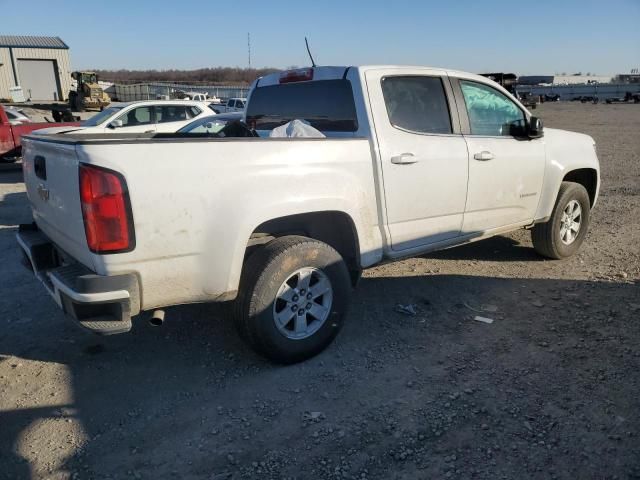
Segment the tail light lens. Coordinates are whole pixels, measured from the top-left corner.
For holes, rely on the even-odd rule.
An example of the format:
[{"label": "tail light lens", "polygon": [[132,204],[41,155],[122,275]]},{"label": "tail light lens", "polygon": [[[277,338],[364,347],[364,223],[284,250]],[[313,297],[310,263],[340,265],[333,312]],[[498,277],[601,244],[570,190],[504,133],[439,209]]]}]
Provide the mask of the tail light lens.
[{"label": "tail light lens", "polygon": [[103,168],[86,165],[80,165],[79,170],[80,196],[87,243],[91,251],[95,253],[119,253],[132,250],[135,245],[131,210],[126,183],[124,179],[119,173]]}]

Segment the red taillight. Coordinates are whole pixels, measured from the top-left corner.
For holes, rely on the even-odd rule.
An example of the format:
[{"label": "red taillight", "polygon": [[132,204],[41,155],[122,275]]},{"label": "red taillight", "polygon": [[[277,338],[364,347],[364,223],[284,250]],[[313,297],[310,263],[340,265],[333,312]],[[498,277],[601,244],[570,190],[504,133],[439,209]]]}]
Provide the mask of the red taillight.
[{"label": "red taillight", "polygon": [[81,165],[79,169],[80,196],[87,243],[91,251],[95,253],[114,253],[132,250],[135,243],[132,224],[131,212],[125,180],[121,175],[113,171],[93,166]]},{"label": "red taillight", "polygon": [[313,79],[313,75],[314,73],[313,68],[304,68],[306,69],[301,69],[286,71],[281,73],[279,80],[279,84],[304,81],[308,81]]}]

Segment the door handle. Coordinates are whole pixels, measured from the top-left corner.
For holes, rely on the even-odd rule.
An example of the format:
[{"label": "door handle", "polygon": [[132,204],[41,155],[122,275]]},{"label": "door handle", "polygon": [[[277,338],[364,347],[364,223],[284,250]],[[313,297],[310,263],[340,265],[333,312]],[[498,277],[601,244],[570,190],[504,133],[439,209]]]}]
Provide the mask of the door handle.
[{"label": "door handle", "polygon": [[483,152],[475,153],[474,155],[474,159],[482,161],[486,161],[491,160],[495,157],[494,156],[490,151],[481,151]]},{"label": "door handle", "polygon": [[412,164],[418,162],[418,158],[413,155],[415,154],[411,153],[405,153],[391,157],[391,163],[396,164]]},{"label": "door handle", "polygon": [[144,131],[144,133],[154,133],[154,130],[146,130],[148,131]]}]

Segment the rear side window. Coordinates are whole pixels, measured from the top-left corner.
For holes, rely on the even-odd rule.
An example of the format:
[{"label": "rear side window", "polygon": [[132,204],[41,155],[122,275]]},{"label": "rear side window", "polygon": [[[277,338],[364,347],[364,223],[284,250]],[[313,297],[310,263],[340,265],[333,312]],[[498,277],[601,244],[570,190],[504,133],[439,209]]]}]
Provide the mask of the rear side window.
[{"label": "rear side window", "polygon": [[451,120],[447,100],[442,81],[439,77],[415,76],[394,76],[382,78],[382,89],[390,122],[395,127],[412,132],[436,134],[452,134]]},{"label": "rear side window", "polygon": [[156,123],[166,123],[170,122],[183,121],[192,118],[191,113],[190,107],[187,107],[179,105],[168,105],[164,106],[155,106],[156,118]]},{"label": "rear side window", "polygon": [[318,130],[328,132],[356,132],[358,127],[355,105],[351,85],[348,80],[336,79],[275,85],[256,88],[253,92],[249,102],[246,116],[248,124],[252,125],[256,130],[270,130],[296,119],[305,120]]}]

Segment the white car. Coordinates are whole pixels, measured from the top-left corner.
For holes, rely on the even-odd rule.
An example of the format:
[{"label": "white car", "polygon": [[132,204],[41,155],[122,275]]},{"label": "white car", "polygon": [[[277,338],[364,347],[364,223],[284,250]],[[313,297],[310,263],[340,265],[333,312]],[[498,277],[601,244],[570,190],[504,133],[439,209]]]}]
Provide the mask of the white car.
[{"label": "white car", "polygon": [[176,131],[200,117],[211,115],[211,111],[204,102],[183,100],[155,100],[153,101],[138,101],[123,103],[112,103],[107,108],[88,119],[81,122],[80,127],[60,127],[38,130],[39,134],[67,133],[82,134],[111,133],[167,133]]},{"label": "white car", "polygon": [[244,115],[240,112],[232,112],[234,113],[216,114],[210,116],[200,117],[176,132],[176,133],[181,134],[212,136],[218,136],[221,130],[230,123],[242,121]]},{"label": "white car", "polygon": [[[249,344],[266,357],[279,362],[297,362],[323,351],[341,329],[352,290],[362,270],[387,261],[472,242],[518,229],[530,229],[535,250],[542,256],[558,260],[576,253],[586,237],[592,208],[596,205],[600,182],[600,169],[593,138],[583,134],[547,128],[505,89],[485,77],[451,70],[420,67],[374,66],[366,67],[319,67],[267,75],[253,84],[243,122],[222,138],[179,134],[137,139],[113,136],[50,135],[22,137],[25,183],[35,223],[21,226],[17,239],[28,264],[66,314],[94,332],[106,334],[129,331],[133,315],[177,304],[234,300],[237,326]],[[316,132],[312,138],[257,138],[253,135],[296,123]],[[368,321],[360,313],[353,320]]]}]

